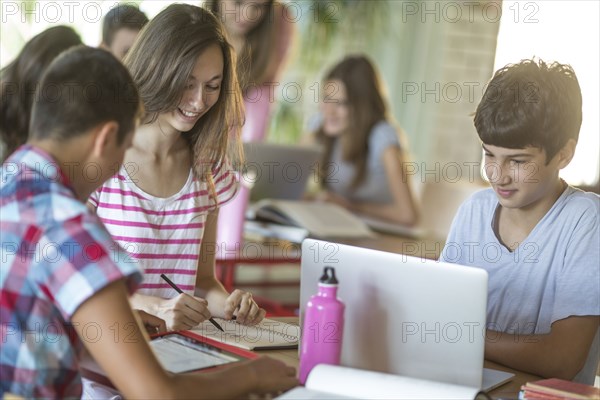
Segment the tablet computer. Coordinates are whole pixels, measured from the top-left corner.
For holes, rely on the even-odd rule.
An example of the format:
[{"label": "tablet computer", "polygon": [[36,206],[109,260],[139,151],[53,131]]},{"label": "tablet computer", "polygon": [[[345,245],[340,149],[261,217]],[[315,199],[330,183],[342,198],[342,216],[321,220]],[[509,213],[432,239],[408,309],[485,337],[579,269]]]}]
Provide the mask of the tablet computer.
[{"label": "tablet computer", "polygon": [[234,348],[194,334],[189,332],[171,332],[155,337],[150,343],[150,345],[164,369],[173,373],[180,373],[207,369],[217,367],[251,358],[255,358],[258,356],[253,353]]}]

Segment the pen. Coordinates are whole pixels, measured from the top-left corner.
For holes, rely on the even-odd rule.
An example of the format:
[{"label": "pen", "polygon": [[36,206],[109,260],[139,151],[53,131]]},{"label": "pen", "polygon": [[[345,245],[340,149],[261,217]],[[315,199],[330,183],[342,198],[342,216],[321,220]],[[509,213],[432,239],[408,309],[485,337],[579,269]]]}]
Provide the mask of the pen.
[{"label": "pen", "polygon": [[[179,293],[183,293],[183,291],[173,282],[172,282],[164,273],[160,275],[171,287]],[[210,323],[211,323],[218,329],[222,332],[224,332],[224,330],[212,317],[208,319]]]}]

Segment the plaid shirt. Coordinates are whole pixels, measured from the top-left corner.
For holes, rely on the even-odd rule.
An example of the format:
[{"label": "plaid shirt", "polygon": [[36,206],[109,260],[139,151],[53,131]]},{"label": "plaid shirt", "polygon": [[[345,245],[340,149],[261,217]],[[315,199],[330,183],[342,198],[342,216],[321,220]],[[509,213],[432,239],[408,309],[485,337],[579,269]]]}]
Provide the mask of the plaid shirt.
[{"label": "plaid shirt", "polygon": [[78,337],[69,320],[79,306],[101,289],[114,281],[125,279],[131,291],[140,283],[142,277],[137,264],[129,258],[112,239],[96,216],[78,200],[66,177],[49,155],[39,149],[26,145],[17,150],[2,166],[0,186],[0,243],[1,247],[0,300],[0,371],[1,393],[10,392],[26,397],[80,397],[82,389],[78,365],[84,340],[94,341],[100,335],[114,333],[104,332],[98,324],[90,323],[84,328],[84,337]]}]

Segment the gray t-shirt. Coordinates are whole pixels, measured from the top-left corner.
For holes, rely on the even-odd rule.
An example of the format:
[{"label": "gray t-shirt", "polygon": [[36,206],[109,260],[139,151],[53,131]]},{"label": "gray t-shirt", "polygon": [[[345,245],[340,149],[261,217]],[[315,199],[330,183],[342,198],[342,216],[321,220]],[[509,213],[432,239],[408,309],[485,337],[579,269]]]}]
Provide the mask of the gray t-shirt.
[{"label": "gray t-shirt", "polygon": [[332,153],[331,161],[333,165],[330,170],[328,182],[329,190],[346,198],[351,201],[361,202],[390,203],[394,201],[389,188],[386,173],[382,159],[383,152],[390,146],[400,148],[398,133],[392,125],[385,121],[379,121],[372,129],[369,139],[365,178],[361,185],[354,190],[349,189],[356,173],[356,169],[353,164],[342,160],[342,149],[339,139],[335,144]]},{"label": "gray t-shirt", "polygon": [[[553,322],[572,316],[600,315],[600,245],[599,220],[600,198],[597,194],[583,192],[569,186],[523,242],[512,252],[500,243],[493,229],[494,216],[498,206],[498,200],[492,188],[477,192],[460,207],[455,217],[440,260],[463,265],[481,267],[489,273],[487,316],[488,328],[499,331],[523,334],[549,334]],[[599,359],[599,330],[591,347],[585,366],[576,377],[576,381],[593,384],[595,372]]]}]

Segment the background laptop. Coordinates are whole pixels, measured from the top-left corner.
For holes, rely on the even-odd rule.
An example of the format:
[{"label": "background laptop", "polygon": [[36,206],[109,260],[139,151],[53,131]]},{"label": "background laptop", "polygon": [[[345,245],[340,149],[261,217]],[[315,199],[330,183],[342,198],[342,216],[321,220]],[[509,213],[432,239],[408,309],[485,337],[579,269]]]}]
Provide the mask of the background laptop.
[{"label": "background laptop", "polygon": [[250,201],[254,202],[266,198],[292,200],[299,200],[304,193],[309,179],[315,179],[319,162],[322,152],[321,148],[292,145],[288,145],[258,142],[243,143],[246,161],[246,175],[250,177],[253,184],[250,194]]},{"label": "background laptop", "polygon": [[344,245],[308,239],[302,243],[301,272],[301,320],[307,300],[317,292],[317,283],[324,266],[334,266],[339,282],[338,296],[346,304],[341,365],[345,366],[378,371],[475,387],[482,387],[487,294],[487,274],[484,270]]}]

